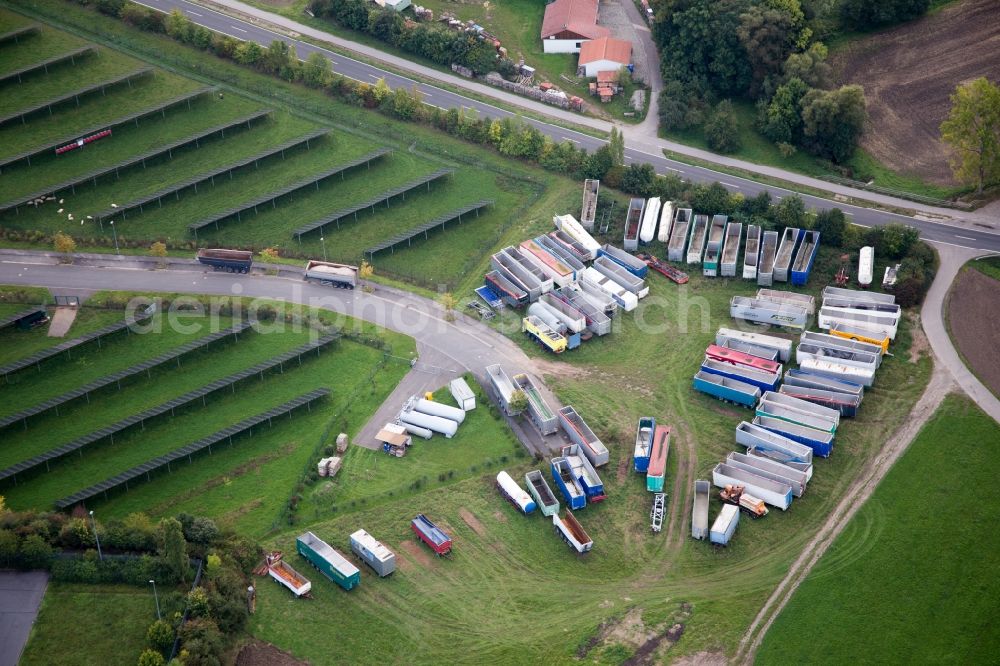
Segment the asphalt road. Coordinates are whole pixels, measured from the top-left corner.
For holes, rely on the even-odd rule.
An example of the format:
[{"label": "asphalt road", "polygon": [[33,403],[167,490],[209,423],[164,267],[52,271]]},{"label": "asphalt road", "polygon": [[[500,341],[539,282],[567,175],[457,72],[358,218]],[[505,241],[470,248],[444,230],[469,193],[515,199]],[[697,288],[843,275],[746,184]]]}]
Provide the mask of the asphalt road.
[{"label": "asphalt road", "polygon": [[0,573],[0,666],[16,666],[27,642],[38,612],[48,581],[48,573],[44,571],[35,571],[23,572],[5,571]]},{"label": "asphalt road", "polygon": [[[141,4],[165,12],[178,9],[193,21],[213,31],[243,40],[253,40],[265,45],[279,38],[294,47],[298,56],[304,59],[314,52],[321,53],[331,61],[333,70],[347,77],[368,83],[384,78],[390,87],[418,88],[422,93],[426,103],[445,109],[454,108],[475,109],[481,116],[501,119],[517,117],[515,113],[432,85],[422,83],[264,28],[185,0],[142,0]],[[851,205],[809,195],[801,195],[808,207],[819,209],[839,207],[848,215],[853,223],[864,226],[882,225],[895,222],[907,224],[917,228],[926,240],[985,251],[1000,251],[1000,220],[993,230],[976,228],[967,224],[948,224]],[[674,174],[695,182],[720,182],[728,189],[750,197],[767,190],[778,199],[793,193],[788,190],[667,159],[651,142],[644,147],[636,147],[637,141],[626,139],[625,162],[648,162],[661,174]],[[604,140],[538,120],[523,119],[557,142],[567,140],[586,150],[594,150],[605,144]]]}]

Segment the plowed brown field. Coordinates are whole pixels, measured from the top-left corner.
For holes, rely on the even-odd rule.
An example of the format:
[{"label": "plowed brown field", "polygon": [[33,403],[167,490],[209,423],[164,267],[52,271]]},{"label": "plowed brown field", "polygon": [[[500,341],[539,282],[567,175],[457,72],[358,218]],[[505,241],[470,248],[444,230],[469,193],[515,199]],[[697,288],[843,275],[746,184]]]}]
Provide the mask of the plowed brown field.
[{"label": "plowed brown field", "polygon": [[967,268],[959,272],[948,299],[947,310],[949,329],[956,346],[977,377],[995,394],[1000,396],[1000,335],[997,324],[1000,313],[1000,302],[997,298],[999,282],[971,268]]}]

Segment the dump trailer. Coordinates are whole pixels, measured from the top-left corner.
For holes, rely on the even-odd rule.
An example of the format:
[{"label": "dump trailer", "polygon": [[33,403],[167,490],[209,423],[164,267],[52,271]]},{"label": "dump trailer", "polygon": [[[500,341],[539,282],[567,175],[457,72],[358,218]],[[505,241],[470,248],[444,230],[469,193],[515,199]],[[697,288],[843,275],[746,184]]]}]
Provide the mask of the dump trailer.
[{"label": "dump trailer", "polygon": [[543,436],[558,433],[559,425],[559,420],[557,416],[548,405],[528,375],[524,374],[516,374],[513,378],[514,385],[525,393],[529,416]]},{"label": "dump trailer", "polygon": [[779,237],[777,231],[764,231],[763,238],[760,247],[760,255],[757,274],[757,284],[761,286],[772,286],[774,279],[774,266],[776,258]]},{"label": "dump trailer", "polygon": [[586,179],[583,188],[583,194],[580,223],[586,230],[593,230],[595,222],[600,181],[595,179]]},{"label": "dump trailer", "polygon": [[541,471],[537,470],[532,470],[525,475],[526,486],[529,492],[535,500],[539,509],[543,515],[548,516],[557,514],[560,506],[551,489],[545,480]]},{"label": "dump trailer", "polygon": [[272,559],[271,555],[268,556],[267,565],[267,574],[278,583],[290,590],[297,597],[308,596],[311,590],[311,582],[294,569],[293,567],[282,559],[279,554],[276,559]]},{"label": "dump trailer", "polygon": [[861,287],[867,289],[872,282],[874,269],[874,247],[870,246],[866,246],[861,248],[859,255],[858,282]]},{"label": "dump trailer", "polygon": [[647,472],[649,464],[654,432],[656,425],[655,418],[651,417],[640,417],[638,424],[634,449],[633,459],[635,472],[642,473]]},{"label": "dump trailer", "polygon": [[453,437],[457,431],[458,426],[457,422],[447,418],[432,415],[411,409],[404,409],[399,416],[399,420],[405,424],[410,424],[442,434],[447,438]]},{"label": "dump trailer", "polygon": [[577,272],[581,271],[584,267],[584,262],[578,259],[575,253],[567,249],[560,243],[556,241],[547,235],[541,235],[533,239],[535,243],[547,251],[559,260]]},{"label": "dump trailer", "polygon": [[724,504],[712,526],[710,532],[710,542],[716,545],[727,546],[738,525],[740,510],[731,504]]},{"label": "dump trailer", "polygon": [[762,393],[761,400],[770,402],[792,408],[810,414],[820,417],[834,424],[834,432],[839,424],[841,416],[838,410],[829,408],[819,405],[787,395],[771,391]]},{"label": "dump trailer", "polygon": [[742,234],[743,223],[734,222],[727,225],[725,239],[723,247],[720,269],[720,275],[724,277],[736,277],[737,261]]},{"label": "dump trailer", "polygon": [[[536,285],[534,289],[530,286],[533,284],[528,278],[520,278],[511,271],[503,266],[493,266],[493,271],[516,288],[527,294],[527,298],[526,302],[530,303],[536,300],[540,292]],[[505,299],[490,286],[488,282],[483,289],[489,289],[495,298],[489,298],[477,289],[476,293],[482,297],[492,309],[497,309],[502,308]]]},{"label": "dump trailer", "polygon": [[761,227],[757,225],[748,225],[744,257],[742,276],[745,279],[755,280],[757,277],[757,272],[760,255],[761,231]]},{"label": "dump trailer", "polygon": [[[582,279],[576,284],[566,289],[577,289],[582,295],[587,300],[602,311],[609,318],[614,316],[618,309],[618,301],[606,290],[600,285],[586,279],[587,272],[584,270],[584,279]],[[595,272],[599,276],[603,278],[600,274]]]},{"label": "dump trailer", "polygon": [[496,271],[491,271],[485,274],[485,284],[493,291],[501,297],[504,302],[513,307],[517,308],[526,306],[529,302],[529,293]]},{"label": "dump trailer", "polygon": [[489,386],[491,392],[504,413],[509,416],[517,416],[521,412],[513,410],[511,403],[515,390],[513,383],[509,377],[499,364],[490,365],[485,368]]},{"label": "dump trailer", "polygon": [[449,391],[452,397],[462,411],[470,411],[476,408],[476,396],[463,377],[459,377],[449,382]]},{"label": "dump trailer", "polygon": [[719,271],[719,264],[722,251],[722,247],[725,237],[728,218],[726,215],[714,215],[709,228],[706,250],[704,255],[703,272],[705,276],[717,276]]},{"label": "dump trailer", "polygon": [[637,256],[646,262],[647,266],[660,273],[672,281],[678,284],[686,284],[689,280],[689,276],[685,273],[660,260],[655,256],[643,253],[639,253]]},{"label": "dump trailer", "polygon": [[636,295],[637,299],[648,295],[649,289],[642,278],[637,277],[622,266],[604,255],[594,260],[592,268],[613,281],[628,291]]},{"label": "dump trailer", "polygon": [[752,385],[763,391],[769,391],[776,390],[781,380],[781,374],[757,370],[747,367],[724,362],[709,358],[704,358],[701,368],[702,372],[729,378]]},{"label": "dump trailer", "polygon": [[582,262],[592,261],[596,254],[584,245],[561,230],[549,232],[549,237],[563,245],[569,251],[573,253],[576,258]]},{"label": "dump trailer", "polygon": [[693,385],[695,389],[713,396],[719,399],[753,409],[759,399],[761,392],[759,388],[748,383],[729,378],[700,371],[694,375]]},{"label": "dump trailer", "polygon": [[875,370],[823,360],[809,358],[800,363],[800,369],[808,373],[822,375],[857,384],[870,388],[874,382]]},{"label": "dump trailer", "polygon": [[727,339],[720,343],[719,346],[728,348],[748,354],[774,361],[779,361],[779,354],[777,350],[760,346],[740,340]]},{"label": "dump trailer", "polygon": [[808,358],[823,360],[875,370],[879,367],[880,355],[863,351],[851,350],[824,344],[809,342],[800,342],[796,350],[796,360],[800,365],[803,360]]},{"label": "dump trailer", "polygon": [[781,326],[800,331],[805,330],[808,324],[808,314],[806,309],[785,303],[777,303],[738,296],[732,296],[730,303],[730,314],[734,318],[776,326]]},{"label": "dump trailer", "polygon": [[532,315],[528,315],[522,319],[522,331],[537,342],[544,348],[552,352],[557,354],[561,353],[567,349],[567,338],[554,330],[538,317]]},{"label": "dump trailer", "polygon": [[887,354],[891,339],[885,331],[877,331],[854,327],[846,323],[834,322],[829,329],[831,335],[839,338],[867,343],[881,348],[883,353]]},{"label": "dump trailer", "polygon": [[694,500],[692,510],[691,534],[693,538],[703,540],[708,536],[709,528],[708,524],[710,492],[711,485],[709,481],[705,480],[696,480],[694,483]]},{"label": "dump trailer", "polygon": [[556,485],[562,493],[567,506],[570,510],[577,510],[585,508],[587,501],[586,493],[580,483],[574,475],[570,462],[562,456],[551,459],[551,471]]},{"label": "dump trailer", "polygon": [[769,301],[776,303],[785,303],[804,308],[810,315],[815,314],[816,309],[815,298],[811,295],[781,290],[763,288],[758,290],[755,298],[758,300]]},{"label": "dump trailer", "polygon": [[345,590],[350,590],[360,583],[360,570],[332,547],[313,533],[307,531],[296,539],[297,552],[322,573]]},{"label": "dump trailer", "polygon": [[820,307],[817,326],[822,329],[835,330],[843,330],[840,325],[845,325],[855,330],[871,332],[873,338],[880,339],[887,337],[894,341],[897,332],[899,318],[889,315],[883,315],[866,311],[853,309]]},{"label": "dump trailer", "polygon": [[253,263],[253,253],[249,251],[222,249],[199,249],[196,256],[198,263],[211,267],[213,271],[220,271],[232,273],[249,273]]},{"label": "dump trailer", "polygon": [[551,278],[556,286],[564,286],[576,281],[576,271],[553,255],[533,240],[525,240],[518,246],[524,257]]},{"label": "dump trailer", "polygon": [[782,369],[782,365],[778,362],[759,357],[739,351],[713,344],[709,344],[705,353],[708,358],[736,365],[745,366],[753,369],[760,370],[771,373],[781,373]]},{"label": "dump trailer", "polygon": [[372,568],[381,578],[393,573],[396,567],[395,554],[387,547],[363,529],[360,529],[350,535],[350,548],[358,557]]},{"label": "dump trailer", "polygon": [[572,406],[565,406],[558,411],[560,425],[571,441],[580,446],[584,454],[593,465],[598,467],[607,464],[609,460],[609,453],[606,447]]},{"label": "dump trailer", "polygon": [[526,515],[535,511],[537,505],[530,495],[521,488],[506,471],[500,471],[496,477],[496,486],[501,495],[516,508],[522,513]]},{"label": "dump trailer", "polygon": [[748,448],[755,448],[762,451],[770,452],[780,455],[784,460],[812,464],[814,450],[808,446],[755,424],[743,421],[735,428],[735,440],[738,445]]},{"label": "dump trailer", "polygon": [[623,239],[623,246],[626,250],[635,251],[638,249],[639,239],[646,202],[645,199],[637,198],[631,198],[626,216],[625,227],[625,231]]},{"label": "dump trailer", "polygon": [[618,264],[637,277],[642,278],[646,277],[648,270],[647,262],[621,249],[609,244],[604,244],[598,252],[598,257],[604,256]]},{"label": "dump trailer", "polygon": [[613,280],[604,275],[592,267],[589,267],[583,272],[581,282],[585,291],[587,290],[586,285],[602,290],[612,298],[617,305],[627,312],[635,309],[638,304],[638,297]]},{"label": "dump trailer", "polygon": [[658,423],[655,428],[648,469],[646,479],[647,491],[654,492],[663,492],[666,474],[667,462],[669,454],[671,428]]},{"label": "dump trailer", "polygon": [[611,332],[611,319],[576,286],[561,288],[553,293],[555,297],[572,306],[584,316],[587,329],[595,335],[602,336]]},{"label": "dump trailer", "polygon": [[790,457],[775,451],[760,449],[756,447],[748,447],[746,451],[747,455],[763,458],[778,462],[800,472],[806,474],[807,480],[812,478],[813,468],[812,463],[805,463],[793,460]]},{"label": "dump trailer", "polygon": [[561,454],[568,462],[575,477],[580,484],[590,502],[598,502],[606,498],[603,482],[582,448],[577,444],[561,447]]},{"label": "dump trailer", "polygon": [[593,237],[572,215],[561,215],[553,217],[553,222],[555,227],[570,236],[596,255],[600,245]]},{"label": "dump trailer", "polygon": [[866,302],[884,304],[896,304],[896,298],[894,294],[889,294],[842,288],[830,286],[825,286],[821,294],[822,298],[847,299],[859,302]]},{"label": "dump trailer", "polygon": [[785,372],[784,383],[790,386],[799,386],[856,395],[859,401],[863,398],[864,389],[862,385],[825,376],[809,373],[802,370],[793,368]]},{"label": "dump trailer", "polygon": [[582,554],[590,551],[594,545],[592,540],[571,512],[567,512],[562,519],[557,515],[552,515],[552,520],[555,531],[566,543],[578,553]]},{"label": "dump trailer", "polygon": [[781,483],[786,483],[791,486],[795,497],[800,497],[804,494],[808,480],[805,473],[782,464],[765,458],[757,457],[737,452],[731,452],[727,458],[726,464],[739,469],[743,469],[747,471]]},{"label": "dump trailer", "polygon": [[667,243],[669,239],[672,228],[675,212],[675,208],[672,201],[667,201],[662,204],[660,218],[660,220],[657,231],[657,240],[662,243]]},{"label": "dump trailer", "polygon": [[426,399],[416,399],[413,407],[416,411],[448,419],[460,423],[464,422],[465,416],[465,410]]},{"label": "dump trailer", "polygon": [[800,336],[800,341],[816,344],[828,347],[839,348],[854,351],[859,351],[875,355],[878,359],[879,365],[886,350],[885,350],[882,345],[858,340],[854,340],[840,336],[809,331],[805,331]]},{"label": "dump trailer", "polygon": [[756,407],[756,415],[772,417],[798,425],[802,425],[834,434],[837,426],[829,420],[812,413],[770,401],[761,400]]},{"label": "dump trailer", "polygon": [[697,264],[702,263],[706,240],[708,235],[709,219],[707,215],[695,215],[691,227],[686,260],[688,264]]},{"label": "dump trailer", "polygon": [[647,200],[643,215],[639,238],[641,244],[646,244],[650,242],[654,239],[662,203],[660,197],[653,197]]},{"label": "dump trailer", "polygon": [[791,273],[791,284],[798,286],[803,286],[807,284],[819,248],[820,236],[819,232],[813,231],[805,231],[802,237],[801,243],[793,261]]},{"label": "dump trailer", "polygon": [[836,410],[844,417],[856,417],[861,398],[855,394],[791,385],[780,386],[779,393],[810,402]]},{"label": "dump trailer", "polygon": [[[507,269],[517,275],[521,275],[527,272],[534,276],[539,285],[540,293],[545,293],[551,291],[554,287],[552,280],[545,272],[540,269],[531,261],[519,247],[508,246],[499,251],[507,257],[510,261],[503,264]],[[514,271],[514,266],[520,267],[521,271]]]},{"label": "dump trailer", "polygon": [[438,527],[428,518],[423,514],[418,514],[411,521],[411,528],[418,539],[426,544],[439,556],[447,555],[451,552],[453,545],[451,537]]},{"label": "dump trailer", "polygon": [[778,249],[774,264],[773,273],[773,277],[774,281],[787,282],[789,278],[791,263],[797,245],[802,234],[802,230],[795,228],[786,228],[783,233],[781,242]]},{"label": "dump trailer", "polygon": [[902,314],[902,308],[897,304],[893,304],[869,302],[861,302],[851,299],[843,299],[832,297],[828,297],[823,299],[823,307],[830,309],[843,309],[855,311],[860,311],[883,317],[894,317],[898,319]]},{"label": "dump trailer", "polygon": [[529,300],[534,301],[543,293],[552,289],[552,281],[537,270],[520,260],[520,256],[516,257],[505,249],[491,255],[491,266],[494,270],[507,272],[506,277],[516,279],[518,284],[529,294]]},{"label": "dump trailer", "polygon": [[587,326],[586,318],[583,313],[573,306],[551,293],[542,295],[539,302],[552,309],[559,320],[565,325],[566,329],[573,333],[581,333]]},{"label": "dump trailer", "polygon": [[833,433],[809,427],[772,417],[756,415],[751,424],[762,427],[770,431],[812,448],[814,455],[828,458],[832,451],[834,437]]},{"label": "dump trailer", "polygon": [[676,213],[668,244],[668,261],[681,262],[686,261],[686,250],[692,218],[692,209],[686,208],[679,208]]},{"label": "dump trailer", "polygon": [[716,487],[724,488],[728,485],[742,485],[748,493],[763,500],[769,505],[786,511],[791,504],[793,497],[792,489],[790,485],[778,482],[731,466],[725,463],[721,463],[713,469],[713,483]]},{"label": "dump trailer", "polygon": [[788,362],[791,358],[793,342],[789,339],[757,333],[746,332],[728,328],[720,327],[716,335],[716,344],[721,346],[725,340],[737,340],[757,346],[775,350],[778,354],[778,359],[782,362]]},{"label": "dump trailer", "polygon": [[311,260],[306,264],[303,276],[303,280],[345,289],[354,289],[358,283],[359,270],[356,266],[323,261]]}]

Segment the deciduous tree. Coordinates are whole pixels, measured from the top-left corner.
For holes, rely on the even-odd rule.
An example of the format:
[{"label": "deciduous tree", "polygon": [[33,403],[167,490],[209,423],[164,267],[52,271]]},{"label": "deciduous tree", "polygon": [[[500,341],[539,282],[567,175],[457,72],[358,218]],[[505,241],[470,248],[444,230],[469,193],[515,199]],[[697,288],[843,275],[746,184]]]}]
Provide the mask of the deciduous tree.
[{"label": "deciduous tree", "polygon": [[1000,181],[1000,87],[982,77],[967,84],[959,86],[951,97],[953,107],[948,117],[941,125],[942,138],[957,152],[951,166],[957,179],[975,185],[977,193],[982,191],[985,185]]},{"label": "deciduous tree", "polygon": [[813,153],[840,163],[847,161],[852,155],[863,130],[866,117],[865,101],[862,88],[856,85],[849,85],[833,91],[811,90],[801,100],[804,146]]}]

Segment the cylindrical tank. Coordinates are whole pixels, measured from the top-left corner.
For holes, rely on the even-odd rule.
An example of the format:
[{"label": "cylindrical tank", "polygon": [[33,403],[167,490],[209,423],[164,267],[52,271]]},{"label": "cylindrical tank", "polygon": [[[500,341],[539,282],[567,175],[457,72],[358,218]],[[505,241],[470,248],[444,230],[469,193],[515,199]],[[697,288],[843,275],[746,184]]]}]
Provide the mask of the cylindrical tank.
[{"label": "cylindrical tank", "polygon": [[549,306],[541,302],[531,303],[527,311],[528,314],[535,316],[551,328],[558,333],[565,333],[567,329],[565,324],[557,317]]},{"label": "cylindrical tank", "polygon": [[532,512],[538,507],[534,501],[510,476],[506,471],[502,471],[495,477],[498,484],[506,495],[516,504],[523,513],[527,514]]},{"label": "cylindrical tank", "polygon": [[408,433],[414,435],[430,440],[433,434],[431,430],[412,424],[404,423],[403,426]]},{"label": "cylindrical tank", "polygon": [[415,425],[443,434],[449,439],[456,433],[458,425],[456,422],[448,419],[416,411],[410,411],[400,414],[400,420],[405,424],[410,424]]},{"label": "cylindrical tank", "polygon": [[414,408],[418,411],[430,415],[442,417],[461,424],[465,418],[465,413],[462,409],[425,399],[419,399],[416,403]]},{"label": "cylindrical tank", "polygon": [[655,235],[657,223],[660,214],[661,206],[661,201],[659,197],[653,197],[648,200],[641,225],[639,238],[644,244],[652,241]]}]

